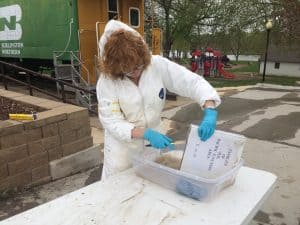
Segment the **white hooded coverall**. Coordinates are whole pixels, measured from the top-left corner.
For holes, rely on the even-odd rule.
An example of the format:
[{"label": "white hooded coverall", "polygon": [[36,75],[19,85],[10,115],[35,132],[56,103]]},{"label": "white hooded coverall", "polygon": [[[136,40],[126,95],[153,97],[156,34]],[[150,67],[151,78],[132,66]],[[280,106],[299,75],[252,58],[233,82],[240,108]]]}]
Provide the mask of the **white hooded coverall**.
[{"label": "white hooded coverall", "polygon": [[[105,131],[104,138],[104,162],[102,174],[102,179],[127,169],[131,167],[131,155],[136,152],[143,150],[145,144],[143,139],[131,139],[131,132],[134,127],[144,127],[159,130],[160,120],[160,115],[164,107],[166,95],[166,89],[181,96],[191,98],[203,106],[206,100],[214,100],[217,107],[221,101],[219,96],[215,90],[206,80],[183,67],[160,56],[152,56],[150,65],[142,72],[138,86],[126,77],[123,79],[113,80],[102,75],[100,76],[96,87],[98,102],[99,117]],[[107,39],[112,32],[120,28],[128,30],[133,30],[119,21],[111,20],[107,25],[99,43],[100,53],[103,57],[103,49]]]}]

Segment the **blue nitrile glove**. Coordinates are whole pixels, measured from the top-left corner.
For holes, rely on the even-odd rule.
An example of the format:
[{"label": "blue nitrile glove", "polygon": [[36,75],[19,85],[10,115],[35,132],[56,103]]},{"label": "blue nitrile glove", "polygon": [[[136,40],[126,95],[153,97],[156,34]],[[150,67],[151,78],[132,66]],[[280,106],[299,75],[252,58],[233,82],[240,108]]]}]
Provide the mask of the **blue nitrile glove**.
[{"label": "blue nitrile glove", "polygon": [[216,126],[217,117],[218,113],[215,109],[210,108],[206,108],[205,110],[204,108],[204,115],[202,120],[198,128],[198,134],[201,140],[204,141],[205,141],[210,138],[213,134],[215,130]]},{"label": "blue nitrile glove", "polygon": [[208,194],[208,191],[204,188],[206,187],[201,187],[192,183],[185,179],[181,179],[177,182],[176,186],[176,190],[177,192],[186,196],[197,200],[201,200],[206,198]]},{"label": "blue nitrile glove", "polygon": [[163,149],[168,147],[169,148],[172,150],[174,150],[173,140],[165,135],[162,134],[156,131],[149,128],[148,127],[144,133],[144,139],[148,140],[150,143],[152,147],[159,149]]}]

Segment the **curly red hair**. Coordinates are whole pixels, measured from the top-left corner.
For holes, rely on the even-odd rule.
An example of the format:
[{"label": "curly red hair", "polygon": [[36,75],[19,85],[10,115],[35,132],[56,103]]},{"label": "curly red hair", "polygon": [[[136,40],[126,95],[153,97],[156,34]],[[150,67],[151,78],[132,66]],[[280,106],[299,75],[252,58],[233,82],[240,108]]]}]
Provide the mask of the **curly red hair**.
[{"label": "curly red hair", "polygon": [[143,65],[144,70],[150,63],[151,59],[151,55],[147,45],[144,41],[141,36],[137,35],[132,32],[121,29],[112,33],[104,47],[104,54],[99,63],[101,70],[106,76],[109,76],[113,79],[123,79],[126,73],[130,72],[134,70],[139,66]]}]

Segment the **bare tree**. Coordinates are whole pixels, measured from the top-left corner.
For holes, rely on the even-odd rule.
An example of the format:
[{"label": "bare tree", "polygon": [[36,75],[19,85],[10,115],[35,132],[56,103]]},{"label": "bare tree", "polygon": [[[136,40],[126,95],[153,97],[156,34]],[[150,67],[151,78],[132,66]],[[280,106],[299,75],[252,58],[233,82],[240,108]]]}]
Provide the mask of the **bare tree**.
[{"label": "bare tree", "polygon": [[300,1],[296,0],[281,0],[282,6],[281,10],[279,10],[278,17],[281,23],[281,30],[285,37],[289,39],[299,41],[300,39]]}]

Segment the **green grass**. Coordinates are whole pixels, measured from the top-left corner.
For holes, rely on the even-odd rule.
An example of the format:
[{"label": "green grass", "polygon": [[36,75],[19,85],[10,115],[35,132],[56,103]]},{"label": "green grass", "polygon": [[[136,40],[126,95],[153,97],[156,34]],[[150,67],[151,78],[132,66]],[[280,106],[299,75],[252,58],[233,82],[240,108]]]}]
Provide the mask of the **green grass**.
[{"label": "green grass", "polygon": [[233,73],[238,72],[247,72],[258,73],[259,71],[259,62],[251,62],[241,61],[243,62],[238,62],[237,65],[243,65],[243,67],[241,67],[234,69],[228,69],[226,70]]},{"label": "green grass", "polygon": [[[225,70],[236,75],[236,79],[226,79],[218,77],[219,78],[207,78],[207,79],[211,84],[212,86],[217,87],[230,87],[250,85],[254,85],[262,82],[262,75],[258,75],[259,73],[259,62],[255,62],[241,61],[235,62],[234,60],[233,64],[238,66],[238,68],[231,69],[225,68]],[[266,75],[265,78],[265,83],[280,85],[294,86],[298,86],[300,85],[296,83],[296,81],[300,81],[300,78],[291,77],[285,76],[278,76]],[[252,76],[249,74],[253,74]]]},{"label": "green grass", "polygon": [[[225,79],[220,77],[214,78],[215,77],[210,78],[206,78],[211,85],[215,87],[232,87],[241,86],[254,85],[258,83],[262,83],[262,75],[258,75],[259,73],[259,62],[239,61],[237,62],[232,60],[231,64],[240,66],[234,69],[224,68],[227,71],[236,75],[236,79]],[[300,78],[284,76],[279,76],[265,75],[265,83],[280,85],[293,86],[300,86],[296,81],[300,81]],[[190,64],[186,60],[188,59],[183,59],[185,60],[181,60],[179,64],[188,65]]]},{"label": "green grass", "polygon": [[[281,76],[274,76],[268,75],[266,76],[265,77],[265,83],[269,83],[281,85],[298,86],[300,85],[296,83],[296,81],[300,81],[300,78],[293,77]],[[262,77],[261,75],[260,77]]]},{"label": "green grass", "polygon": [[[262,76],[260,75],[255,75],[257,76],[246,78],[240,79],[238,78],[234,79],[214,78],[206,78],[209,83],[214,87],[234,87],[239,86],[254,85],[262,82]],[[296,82],[296,81],[300,81],[300,78],[296,78],[283,76],[273,76],[267,75],[265,78],[265,83],[275,84],[280,85],[295,86],[299,86]]]},{"label": "green grass", "polygon": [[241,86],[254,85],[259,82],[255,80],[250,81],[248,80],[238,80],[230,79],[232,80],[220,78],[206,78],[206,79],[212,86],[216,88],[223,87],[232,87]]},{"label": "green grass", "polygon": [[233,60],[229,62],[232,64],[237,65],[245,65],[249,63],[249,62],[253,62],[251,61],[237,61]]}]

